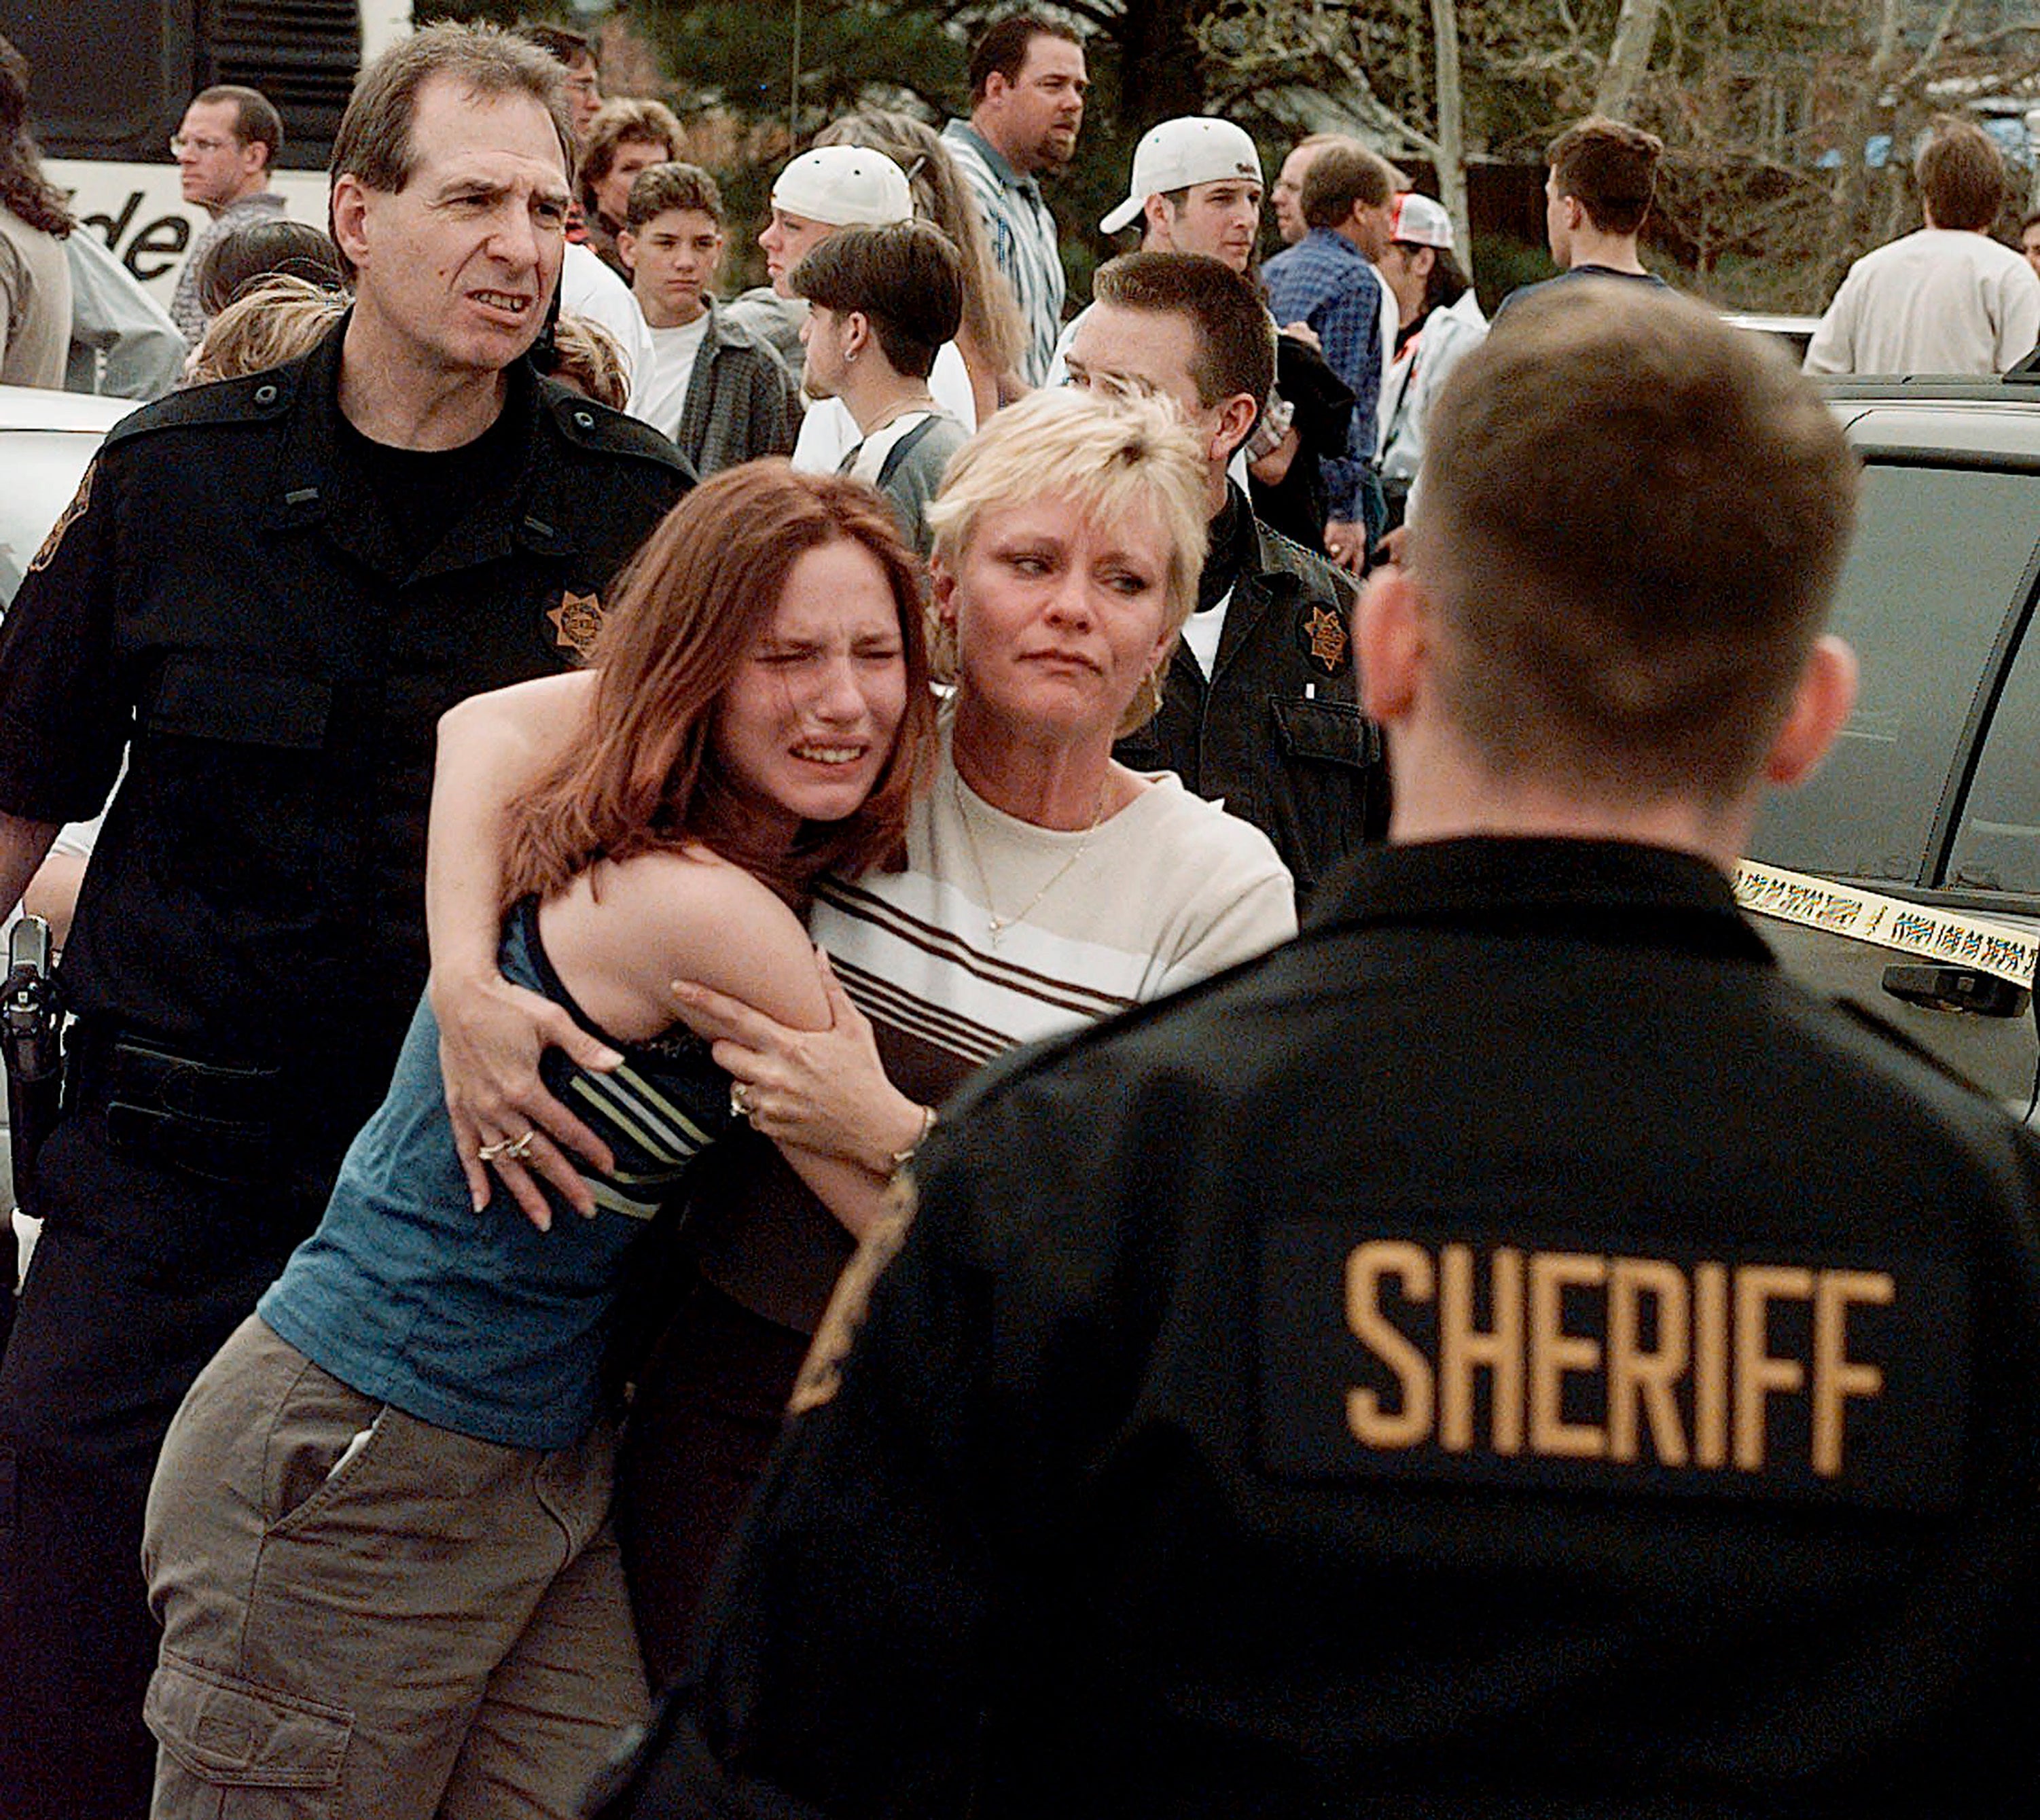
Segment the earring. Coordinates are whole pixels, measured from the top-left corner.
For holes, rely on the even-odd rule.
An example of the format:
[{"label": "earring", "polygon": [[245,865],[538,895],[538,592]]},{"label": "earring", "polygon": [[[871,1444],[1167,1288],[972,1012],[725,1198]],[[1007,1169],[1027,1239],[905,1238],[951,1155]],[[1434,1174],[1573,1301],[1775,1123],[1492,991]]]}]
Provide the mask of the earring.
[{"label": "earring", "polygon": [[950,684],[956,680],[959,661],[955,620],[931,609],[926,633],[930,672],[937,682]]},{"label": "earring", "polygon": [[1163,700],[1163,665],[1158,664],[1144,672],[1139,682],[1117,730],[1122,736],[1138,729],[1159,713]]}]

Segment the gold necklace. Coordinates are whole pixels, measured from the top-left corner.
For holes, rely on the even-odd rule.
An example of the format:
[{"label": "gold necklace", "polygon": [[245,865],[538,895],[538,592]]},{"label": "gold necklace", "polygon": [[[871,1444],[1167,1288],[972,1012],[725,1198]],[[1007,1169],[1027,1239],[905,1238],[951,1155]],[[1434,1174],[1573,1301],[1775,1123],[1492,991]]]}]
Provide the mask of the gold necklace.
[{"label": "gold necklace", "polygon": [[1049,876],[1022,909],[1004,918],[995,913],[988,874],[981,857],[959,771],[953,767],[950,775],[953,796],[983,896],[987,916],[987,934],[994,948],[999,946],[1004,931],[1026,919],[1050,891],[1080,860],[1103,820],[1109,782],[1109,771],[1102,785],[1094,816],[1075,849]]}]

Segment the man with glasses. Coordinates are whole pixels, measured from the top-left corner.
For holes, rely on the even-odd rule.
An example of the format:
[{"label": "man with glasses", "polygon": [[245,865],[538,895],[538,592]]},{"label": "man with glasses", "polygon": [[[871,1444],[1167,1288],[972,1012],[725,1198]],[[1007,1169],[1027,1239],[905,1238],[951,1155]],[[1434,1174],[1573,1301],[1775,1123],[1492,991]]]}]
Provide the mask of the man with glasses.
[{"label": "man with glasses", "polygon": [[265,96],[252,88],[223,84],[205,89],[189,105],[169,148],[179,166],[182,198],[205,208],[213,219],[192,247],[173,294],[171,314],[188,341],[196,347],[209,319],[200,298],[199,276],[210,249],[243,225],[283,215],[285,199],[268,187],[270,173],[284,138],[279,112]]},{"label": "man with glasses", "polygon": [[573,131],[577,145],[585,150],[592,124],[603,104],[598,55],[594,43],[586,34],[557,24],[520,21],[516,29],[518,35],[554,57],[567,71],[565,86]]}]

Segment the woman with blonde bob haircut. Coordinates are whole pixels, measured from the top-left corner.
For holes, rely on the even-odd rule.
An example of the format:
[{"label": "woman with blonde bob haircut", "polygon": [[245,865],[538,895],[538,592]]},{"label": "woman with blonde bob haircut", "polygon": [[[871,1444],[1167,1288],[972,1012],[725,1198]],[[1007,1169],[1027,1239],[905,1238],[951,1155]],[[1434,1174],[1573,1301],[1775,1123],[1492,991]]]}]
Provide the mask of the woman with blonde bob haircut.
[{"label": "woman with blonde bob haircut", "polygon": [[[602,1134],[607,1156],[531,1222],[483,1209],[486,1162],[539,1158],[531,1126],[473,1126],[445,1101],[431,1000],[421,1004],[383,1104],[349,1148],[322,1223],[196,1382],[169,1431],[149,1502],[144,1555],[164,1643],[150,1700],[180,1736],[198,1735],[209,1715],[287,1713],[305,1753],[329,1772],[318,1812],[364,1820],[567,1814],[649,1698],[608,1513],[615,1439],[597,1384],[605,1330],[651,1215],[741,1111],[741,1096],[668,995],[672,977],[699,978],[794,1028],[825,1028],[831,1008],[798,916],[821,869],[847,877],[896,854],[933,728],[916,573],[882,506],[862,486],[775,462],[733,470],[698,488],[658,527],[630,569],[599,638],[597,669],[538,685],[564,714],[568,736],[502,806],[495,832],[508,858],[486,908],[491,976],[570,1022],[607,1066],[548,1055],[545,1080]],[[211,1814],[245,1776],[242,1759],[165,1750],[158,1761],[156,1816]],[[806,1157],[807,1178],[850,1225],[876,1213],[877,1187],[847,1164]]]},{"label": "woman with blonde bob haircut", "polygon": [[[618,1510],[641,1640],[655,1681],[676,1672],[708,1571],[772,1443],[801,1360],[856,1236],[775,1153],[828,1155],[878,1182],[914,1152],[950,1092],[1003,1049],[1111,1015],[1249,958],[1294,933],[1292,881],[1265,836],[1187,792],[1173,775],[1136,775],[1113,760],[1113,740],[1151,711],[1155,680],[1192,604],[1204,547],[1203,467],[1194,440],[1165,401],[1065,390],[1038,393],[999,413],[953,459],[934,507],[934,614],[953,680],[934,782],[908,820],[904,870],[820,883],[809,929],[828,958],[829,1029],[799,1030],[706,982],[675,988],[691,1022],[721,1035],[714,1055],[741,1085],[752,1135],[720,1146],[691,1184],[698,1252],[677,1316],[638,1382]],[[485,1108],[489,1129],[541,1125],[561,1147],[588,1154],[569,1114],[536,1077],[535,1041],[572,1041],[559,1025],[516,1028],[479,992],[445,1012],[449,1092]],[[515,771],[520,741],[479,742],[462,775]]]},{"label": "woman with blonde bob haircut", "polygon": [[[1041,394],[1000,417],[999,436],[980,435],[960,451],[946,472],[940,497],[927,515],[934,535],[932,560],[953,577],[986,515],[1031,495],[1064,497],[1092,521],[1118,524],[1146,511],[1156,520],[1167,552],[1161,621],[1167,642],[1128,704],[1115,732],[1121,736],[1143,725],[1159,709],[1161,680],[1174,644],[1195,605],[1208,531],[1204,468],[1171,406],[1117,388],[1060,390]],[[955,680],[953,615],[937,623],[934,662],[941,680]],[[1102,409],[1075,402],[1095,399]]]}]

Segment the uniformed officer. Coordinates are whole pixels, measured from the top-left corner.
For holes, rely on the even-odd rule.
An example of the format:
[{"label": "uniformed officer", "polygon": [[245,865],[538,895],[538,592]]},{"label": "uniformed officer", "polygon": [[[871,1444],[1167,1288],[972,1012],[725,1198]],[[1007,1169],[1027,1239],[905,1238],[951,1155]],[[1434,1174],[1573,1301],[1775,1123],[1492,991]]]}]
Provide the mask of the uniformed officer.
[{"label": "uniformed officer", "polygon": [[[17,595],[0,642],[0,897],[12,904],[62,822],[97,813],[128,750],[130,765],[86,878],[61,981],[74,1014],[65,1114],[41,1153],[43,1236],[0,1374],[0,1801],[8,1815],[129,1820],[147,1808],[154,1752],[140,1716],[154,1643],[138,1568],[143,1502],[161,1433],[192,1377],[317,1220],[343,1148],[379,1098],[425,975],[422,849],[436,717],[464,695],[581,661],[599,627],[612,575],[688,481],[668,442],[539,378],[527,360],[558,273],[572,157],[560,68],[542,51],[492,31],[447,26],[408,38],[363,74],[335,143],[332,227],[358,285],[352,314],[308,360],[264,375],[186,393],[133,416],[112,435]],[[250,1705],[244,1734],[219,1740],[256,1781],[289,1780],[287,1717]]]},{"label": "uniformed officer", "polygon": [[1391,836],[1323,888],[1314,927],[1260,962],[988,1072],[923,1152],[919,1213],[859,1255],[802,1376],[789,1431],[721,1578],[697,1670],[621,1814],[1705,1816],[2011,1814],[2032,1799],[2040,1573],[2040,1174],[2024,1134],[1930,1063],[1791,985],[1736,908],[1728,878],[1765,788],[1802,775],[1848,714],[1853,660],[1820,631],[1851,524],[1852,462],[1821,401],[1777,359],[1687,302],[1610,291],[1528,302],[1451,381],[1437,411],[1434,482],[1403,569],[1372,581],[1357,619],[1365,703],[1388,725],[1398,775]]},{"label": "uniformed officer", "polygon": [[1244,489],[1227,478],[1227,463],[1250,432],[1274,382],[1275,327],[1251,282],[1215,258],[1172,251],[1127,254],[1102,267],[1064,359],[1072,382],[1128,381],[1174,398],[1205,444],[1212,532],[1197,602],[1161,680],[1161,708],[1146,726],[1120,743],[1116,756],[1136,770],[1176,771],[1187,787],[1263,829],[1296,879],[1299,903],[1307,903],[1319,880],[1385,824],[1388,791],[1379,735],[1358,709],[1347,642],[1351,590],[1329,565],[1256,520]]}]

